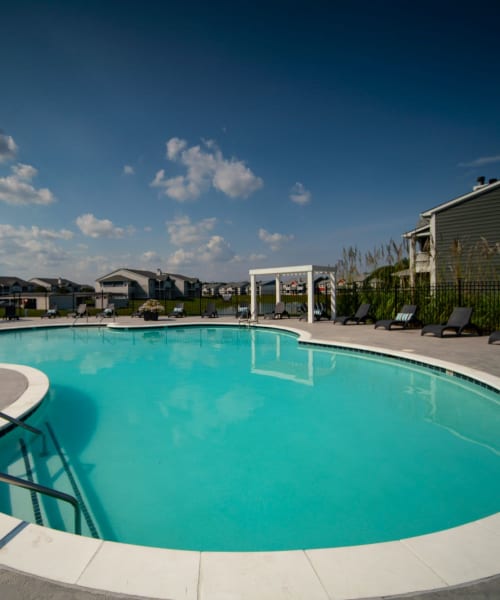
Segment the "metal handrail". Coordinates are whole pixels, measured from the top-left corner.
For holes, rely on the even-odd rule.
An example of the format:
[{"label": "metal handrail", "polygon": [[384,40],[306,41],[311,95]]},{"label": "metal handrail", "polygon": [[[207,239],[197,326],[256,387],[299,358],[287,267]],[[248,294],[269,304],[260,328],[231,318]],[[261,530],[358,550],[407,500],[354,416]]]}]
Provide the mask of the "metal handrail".
[{"label": "metal handrail", "polygon": [[50,496],[69,503],[73,506],[75,514],[75,533],[81,536],[81,519],[80,508],[77,500],[72,496],[63,492],[60,492],[34,482],[30,482],[20,478],[3,473],[0,473],[0,481],[12,485],[30,490],[42,494]]},{"label": "metal handrail", "polygon": [[1,411],[0,412],[0,418],[4,419],[13,425],[18,426],[31,432],[37,435],[41,435],[43,440],[42,456],[47,454],[47,450],[45,433],[41,430],[28,424],[21,420],[11,416]]}]

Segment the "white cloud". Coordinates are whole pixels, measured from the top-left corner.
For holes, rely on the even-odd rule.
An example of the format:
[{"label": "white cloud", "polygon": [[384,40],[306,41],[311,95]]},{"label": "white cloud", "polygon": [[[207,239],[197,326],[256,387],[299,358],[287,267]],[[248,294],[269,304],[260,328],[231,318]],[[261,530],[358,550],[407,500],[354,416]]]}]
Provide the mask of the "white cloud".
[{"label": "white cloud", "polygon": [[173,270],[182,270],[188,268],[198,268],[225,262],[233,260],[234,254],[228,242],[221,236],[211,234],[217,223],[217,218],[205,218],[193,223],[188,215],[181,215],[172,220],[166,222],[167,231],[170,243],[176,246],[182,246],[167,258],[167,268]]},{"label": "white cloud", "polygon": [[0,131],[0,163],[6,162],[14,159],[17,153],[18,148],[14,141],[12,137],[4,134]]},{"label": "white cloud", "polygon": [[66,229],[56,230],[43,229],[36,226],[28,227],[16,227],[6,224],[0,224],[0,261],[8,270],[33,272],[56,268],[68,261],[69,253],[56,241],[61,240],[66,241],[73,238],[74,233]]},{"label": "white cloud", "polygon": [[230,260],[235,256],[229,244],[222,236],[212,236],[205,246],[199,249],[202,262],[210,263],[215,262],[225,262]]},{"label": "white cloud", "polygon": [[167,152],[166,157],[170,160],[175,160],[181,151],[185,149],[187,145],[186,141],[176,137],[172,137],[166,144]]},{"label": "white cloud", "polygon": [[234,255],[232,259],[231,258],[231,263],[237,264],[246,263],[250,263],[261,262],[268,257],[264,254],[256,253],[252,253],[247,256],[241,255]]},{"label": "white cloud", "polygon": [[215,235],[210,237],[207,242],[192,250],[188,250],[180,248],[167,258],[167,267],[172,270],[178,270],[198,264],[211,265],[214,263],[225,263],[234,259],[234,253],[229,244],[223,237]]},{"label": "white cloud", "polygon": [[184,176],[179,176],[167,179],[164,178],[164,169],[158,171],[153,182],[151,184],[152,187],[160,187],[164,188],[164,194],[176,201],[183,202],[198,198],[202,190],[201,190],[197,182],[187,180]]},{"label": "white cloud", "polygon": [[310,203],[312,199],[312,195],[310,191],[306,189],[302,183],[296,182],[292,187],[290,191],[290,200],[295,203],[301,205],[305,205]]},{"label": "white cloud", "polygon": [[232,198],[236,198],[241,197],[245,198],[262,187],[263,183],[262,179],[255,176],[249,168],[241,161],[224,161],[220,162],[213,176],[213,186]]},{"label": "white cloud", "polygon": [[260,227],[258,234],[259,237],[262,241],[270,246],[271,250],[275,251],[280,249],[282,245],[294,239],[293,234],[288,235],[277,233],[271,233],[264,229]]},{"label": "white cloud", "polygon": [[465,163],[459,163],[459,167],[479,167],[490,164],[499,163],[500,161],[500,155],[496,155],[498,156],[481,157],[469,162]]},{"label": "white cloud", "polygon": [[149,265],[153,264],[157,265],[161,263],[162,261],[161,257],[159,255],[156,251],[145,251],[141,256],[141,263]]},{"label": "white cloud", "polygon": [[172,220],[166,222],[168,232],[171,243],[178,246],[189,244],[197,243],[206,238],[207,234],[213,229],[216,223],[216,218],[207,218],[193,224],[188,216],[180,216]]},{"label": "white cloud", "polygon": [[14,173],[16,178],[20,180],[27,181],[31,181],[38,173],[37,169],[29,165],[18,163],[18,164],[11,167],[11,168]]},{"label": "white cloud", "polygon": [[191,265],[193,264],[195,257],[195,253],[192,251],[186,251],[182,249],[178,249],[171,255],[167,259],[167,265],[169,270],[176,271]]},{"label": "white cloud", "polygon": [[162,189],[165,195],[179,202],[194,200],[212,187],[232,198],[245,198],[263,186],[263,180],[255,175],[242,161],[233,158],[229,160],[225,159],[213,140],[203,140],[204,149],[199,145],[187,149],[187,142],[178,138],[171,138],[167,143],[167,158],[172,161],[178,162],[186,168],[186,174],[169,178],[165,178],[165,173],[163,169],[157,172],[150,186]]},{"label": "white cloud", "polygon": [[73,239],[74,235],[72,231],[66,229],[62,229],[58,231],[43,229],[41,229],[36,226],[32,226],[32,235],[46,239],[57,239],[68,240]]},{"label": "white cloud", "polygon": [[58,231],[54,230],[43,229],[36,226],[27,227],[23,226],[17,228],[11,225],[5,224],[0,224],[0,238],[5,239],[9,238],[12,239],[28,241],[33,239],[40,240],[49,240],[58,239],[69,240],[74,237],[74,233],[66,229],[62,229]]},{"label": "white cloud", "polygon": [[133,167],[129,165],[124,165],[123,170],[123,174],[126,175],[131,175],[135,174],[135,171]]},{"label": "white cloud", "polygon": [[76,222],[77,225],[84,235],[93,238],[99,238],[103,237],[114,238],[122,238],[125,234],[125,229],[115,226],[111,220],[105,219],[97,219],[92,213],[88,213],[77,217]]},{"label": "white cloud", "polygon": [[249,255],[247,260],[252,261],[250,262],[264,260],[268,257],[265,254],[253,253]]},{"label": "white cloud", "polygon": [[31,180],[37,175],[38,171],[32,166],[19,163],[11,167],[13,174],[6,177],[0,177],[0,200],[8,204],[17,205],[28,205],[32,204],[47,205],[56,201],[56,199],[50,190],[46,188],[37,189],[31,184]]}]

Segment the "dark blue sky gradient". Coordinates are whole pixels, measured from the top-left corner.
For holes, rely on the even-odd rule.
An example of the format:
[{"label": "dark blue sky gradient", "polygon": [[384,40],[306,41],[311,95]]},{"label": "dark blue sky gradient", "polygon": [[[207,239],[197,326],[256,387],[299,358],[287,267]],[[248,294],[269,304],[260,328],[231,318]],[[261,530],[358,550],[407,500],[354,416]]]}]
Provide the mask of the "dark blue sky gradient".
[{"label": "dark blue sky gradient", "polygon": [[[368,250],[414,226],[421,211],[471,190],[477,175],[498,176],[500,159],[500,105],[498,23],[500,4],[491,2],[128,2],[27,2],[22,0],[2,3],[0,129],[18,145],[16,160],[0,162],[0,178],[8,176],[15,162],[36,166],[35,188],[48,187],[59,201],[48,206],[30,206],[0,202],[0,222],[17,229],[35,227],[74,231],[56,260],[58,246],[33,257],[24,249],[4,269],[16,269],[21,276],[68,274],[73,269],[88,281],[120,265],[176,270],[208,279],[245,279],[249,268],[276,264],[335,263],[344,247],[352,244]],[[187,174],[185,168],[165,159],[165,143],[174,136],[186,141],[189,148],[213,139],[225,159],[243,162],[264,185],[244,198],[232,199],[212,186],[192,201],[180,203],[150,185],[160,168],[168,178]],[[210,234],[222,238],[228,251],[203,262],[197,259],[209,238],[192,240],[185,246],[173,243],[164,223],[185,216],[193,225],[211,217],[218,221]],[[121,228],[134,227],[121,237],[88,236],[74,223],[84,212]],[[301,207],[289,201],[290,188],[298,181],[312,194],[310,203]],[[258,233],[260,229],[285,236],[275,250]],[[135,174],[124,177],[123,166],[132,165]],[[184,263],[174,253],[180,249],[189,256]],[[4,238],[0,232],[0,248],[11,248]],[[147,260],[143,252],[157,253]]]}]

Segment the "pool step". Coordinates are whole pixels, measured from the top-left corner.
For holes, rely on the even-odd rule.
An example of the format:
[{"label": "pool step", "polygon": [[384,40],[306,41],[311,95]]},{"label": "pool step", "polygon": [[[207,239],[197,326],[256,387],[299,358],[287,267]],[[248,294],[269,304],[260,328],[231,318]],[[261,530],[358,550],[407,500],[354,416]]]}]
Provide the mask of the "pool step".
[{"label": "pool step", "polygon": [[[82,518],[82,534],[89,537],[100,538],[101,536],[97,527],[95,516],[90,512],[88,500],[82,492],[82,487],[74,471],[71,467],[54,431],[50,425],[46,424],[47,445],[49,450],[49,454],[42,452],[40,443],[36,437],[26,442],[23,438],[19,438],[19,452],[15,458],[11,460],[6,471],[10,475],[46,486],[52,489],[71,495],[78,500]],[[17,487],[9,484],[1,491],[6,495],[11,515],[26,521],[74,533],[75,524],[73,507],[66,502],[35,492]]]},{"label": "pool step", "polygon": [[71,468],[70,463],[63,448],[60,444],[56,434],[52,426],[47,422],[45,425],[63,470],[61,473],[61,483],[65,488],[63,491],[75,497],[78,501],[82,515],[82,522],[86,531],[85,535],[96,538],[101,538],[96,525],[96,521],[90,509],[88,500],[82,491],[83,487],[78,479],[75,470]]},{"label": "pool step", "polygon": [[[44,516],[42,507],[40,505],[40,499],[36,493],[13,485],[2,486],[2,491],[10,507],[10,514],[25,521],[42,525],[46,523]],[[33,473],[31,465],[31,457],[28,451],[24,454],[20,444],[19,451],[19,458],[11,462],[5,471],[10,475],[28,481],[37,481],[36,477]],[[27,469],[27,462],[29,463]]]},{"label": "pool step", "polygon": [[[32,466],[32,462],[25,443],[22,437],[19,441],[20,448],[23,460],[27,480],[33,483],[35,480]],[[41,510],[39,494],[31,489],[29,493],[34,516],[36,524],[44,526],[43,518]]]}]

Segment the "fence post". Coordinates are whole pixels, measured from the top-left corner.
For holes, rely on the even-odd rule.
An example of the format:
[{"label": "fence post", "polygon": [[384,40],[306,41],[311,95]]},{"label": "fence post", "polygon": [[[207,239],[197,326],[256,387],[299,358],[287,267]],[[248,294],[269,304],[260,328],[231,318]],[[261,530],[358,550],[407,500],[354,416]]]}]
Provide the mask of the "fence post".
[{"label": "fence post", "polygon": [[394,288],[394,305],[396,313],[397,313],[398,307],[398,286],[396,282],[395,281]]},{"label": "fence post", "polygon": [[457,283],[458,302],[458,306],[462,306],[462,279],[460,278],[458,278]]}]

